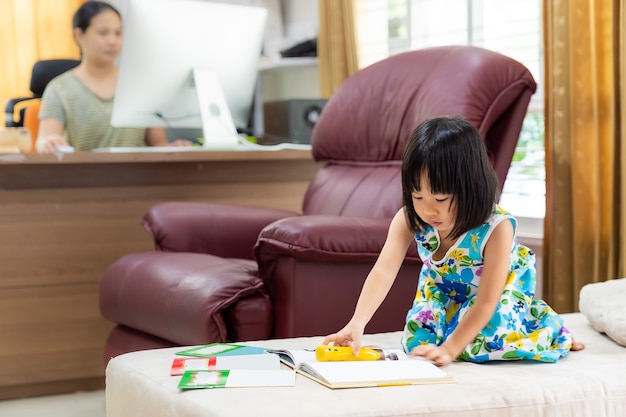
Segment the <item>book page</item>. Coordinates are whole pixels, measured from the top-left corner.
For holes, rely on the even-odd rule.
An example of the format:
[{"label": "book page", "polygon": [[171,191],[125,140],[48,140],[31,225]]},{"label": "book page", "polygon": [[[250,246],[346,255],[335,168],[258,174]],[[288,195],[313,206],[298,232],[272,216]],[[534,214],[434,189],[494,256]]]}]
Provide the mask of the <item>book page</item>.
[{"label": "book page", "polygon": [[449,378],[445,372],[430,362],[419,358],[414,359],[383,361],[356,361],[334,362],[314,362],[306,363],[301,369],[306,372],[308,368],[312,369],[318,377],[325,380],[331,385],[358,385],[369,384],[373,385],[398,384],[409,384]]},{"label": "book page", "polygon": [[282,362],[291,367],[295,368],[302,363],[307,362],[311,362],[316,361],[314,349],[295,349],[291,350],[285,349],[268,349],[267,353],[277,354]]},{"label": "book page", "polygon": [[292,350],[291,353],[296,365],[306,362],[316,361],[315,357],[315,353],[314,349],[304,349],[302,350]]},{"label": "book page", "polygon": [[295,372],[291,370],[267,370],[263,371],[259,370],[231,370],[227,379],[225,387],[270,387],[295,386]]}]

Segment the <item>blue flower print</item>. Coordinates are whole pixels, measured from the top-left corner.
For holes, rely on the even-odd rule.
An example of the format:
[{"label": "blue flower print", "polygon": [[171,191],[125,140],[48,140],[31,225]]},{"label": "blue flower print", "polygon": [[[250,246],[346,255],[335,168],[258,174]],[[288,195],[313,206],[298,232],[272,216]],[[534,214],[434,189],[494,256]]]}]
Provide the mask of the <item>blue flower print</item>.
[{"label": "blue flower print", "polygon": [[523,326],[527,329],[529,333],[531,333],[539,329],[539,323],[535,320],[529,320],[525,317],[522,321]]},{"label": "blue flower print", "polygon": [[565,345],[570,339],[569,334],[562,334],[557,338],[556,343],[560,345]]},{"label": "blue flower print", "polygon": [[513,308],[514,312],[519,313],[524,309],[525,305],[523,301],[519,300],[513,305]]},{"label": "blue flower print", "polygon": [[466,268],[461,271],[461,281],[468,284],[473,282],[473,281],[475,277],[474,271],[470,268]]},{"label": "blue flower print", "polygon": [[509,314],[504,314],[503,317],[506,323],[506,329],[509,330],[515,330],[516,328],[516,324],[517,320],[514,318],[512,313],[507,313]]},{"label": "blue flower print", "polygon": [[465,302],[467,300],[467,296],[466,292],[467,286],[460,282],[455,282],[451,280],[447,280],[437,284],[438,288],[456,302],[461,303]]},{"label": "blue flower print", "polygon": [[488,354],[485,354],[481,355],[477,355],[472,358],[470,358],[466,359],[470,362],[478,363],[482,363],[486,362],[490,360],[490,358]]},{"label": "blue flower print", "polygon": [[499,335],[495,335],[492,340],[492,341],[486,343],[486,346],[489,351],[493,351],[500,350],[503,348],[503,343],[504,345],[503,339],[500,338]]}]

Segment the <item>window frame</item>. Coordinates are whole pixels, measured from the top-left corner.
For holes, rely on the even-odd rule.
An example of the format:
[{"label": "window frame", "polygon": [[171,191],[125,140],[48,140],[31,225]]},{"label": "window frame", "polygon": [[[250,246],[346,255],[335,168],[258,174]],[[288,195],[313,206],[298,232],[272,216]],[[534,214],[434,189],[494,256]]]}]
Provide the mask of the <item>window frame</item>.
[{"label": "window frame", "polygon": [[[485,47],[510,56],[525,64],[531,71],[539,86],[543,85],[543,46],[542,37],[541,0],[457,0],[386,0],[388,26],[387,55],[399,53],[412,49],[446,44],[431,40],[417,44],[413,41],[416,35],[415,26],[420,24],[412,20],[412,16],[427,16],[430,20],[433,14],[428,12],[428,6],[446,7],[453,3],[465,7],[465,44]],[[525,225],[522,230],[535,238],[543,235],[543,220],[545,216],[545,157],[544,138],[545,130],[536,128],[529,132],[530,121],[534,118],[541,117],[541,126],[543,126],[544,104],[543,89],[538,88],[531,100],[520,138],[510,170],[503,188],[501,202],[503,206],[518,218],[519,223]],[[529,11],[525,19],[532,17],[533,25],[538,30],[527,50],[537,54],[536,60],[529,65],[519,58],[502,49],[490,48],[486,43],[485,37],[477,32],[485,30],[487,23],[483,17],[485,7],[527,7],[533,5],[537,8]],[[397,29],[403,6],[406,24],[404,46],[400,38],[394,37],[393,28]],[[533,170],[539,174],[533,176],[528,176],[528,164],[534,163]],[[534,145],[532,149],[525,146],[526,140]],[[457,9],[456,21],[461,22],[460,13]],[[374,3],[380,3],[380,0],[368,2],[372,8]],[[529,133],[536,135],[528,140]],[[424,7],[421,15],[418,7]],[[457,43],[461,43],[461,38],[457,36]],[[426,25],[421,25],[422,30]]]}]

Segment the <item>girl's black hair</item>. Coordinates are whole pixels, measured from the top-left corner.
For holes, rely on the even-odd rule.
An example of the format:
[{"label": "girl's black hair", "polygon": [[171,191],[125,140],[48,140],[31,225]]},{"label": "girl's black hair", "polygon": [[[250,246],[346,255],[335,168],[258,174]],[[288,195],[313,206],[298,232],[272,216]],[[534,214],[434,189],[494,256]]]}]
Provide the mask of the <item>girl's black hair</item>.
[{"label": "girl's black hair", "polygon": [[403,201],[410,227],[415,231],[423,230],[428,226],[416,213],[413,204],[412,192],[420,190],[420,180],[422,175],[426,175],[432,193],[453,194],[451,204],[456,203],[456,218],[454,227],[449,237],[455,239],[470,230],[479,226],[489,218],[499,197],[499,182],[491,165],[484,142],[476,128],[463,118],[450,116],[433,118],[423,122],[412,132],[403,155],[402,170]]},{"label": "girl's black hair", "polygon": [[79,28],[84,34],[90,25],[93,17],[106,10],[110,10],[116,13],[121,18],[119,11],[112,5],[104,1],[89,0],[82,4],[75,13],[72,20],[73,29]]}]

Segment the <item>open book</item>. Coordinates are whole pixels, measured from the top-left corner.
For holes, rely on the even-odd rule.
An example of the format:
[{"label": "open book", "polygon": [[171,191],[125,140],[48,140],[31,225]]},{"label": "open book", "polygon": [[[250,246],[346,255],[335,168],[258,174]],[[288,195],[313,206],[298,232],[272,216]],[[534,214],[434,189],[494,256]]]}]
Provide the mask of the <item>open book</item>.
[{"label": "open book", "polygon": [[420,358],[410,358],[400,349],[391,349],[372,347],[367,347],[381,352],[380,360],[323,362],[317,361],[314,349],[270,349],[266,352],[277,354],[283,363],[293,368],[296,372],[330,388],[347,388],[410,385],[444,383],[456,382],[440,368],[428,361]]}]

